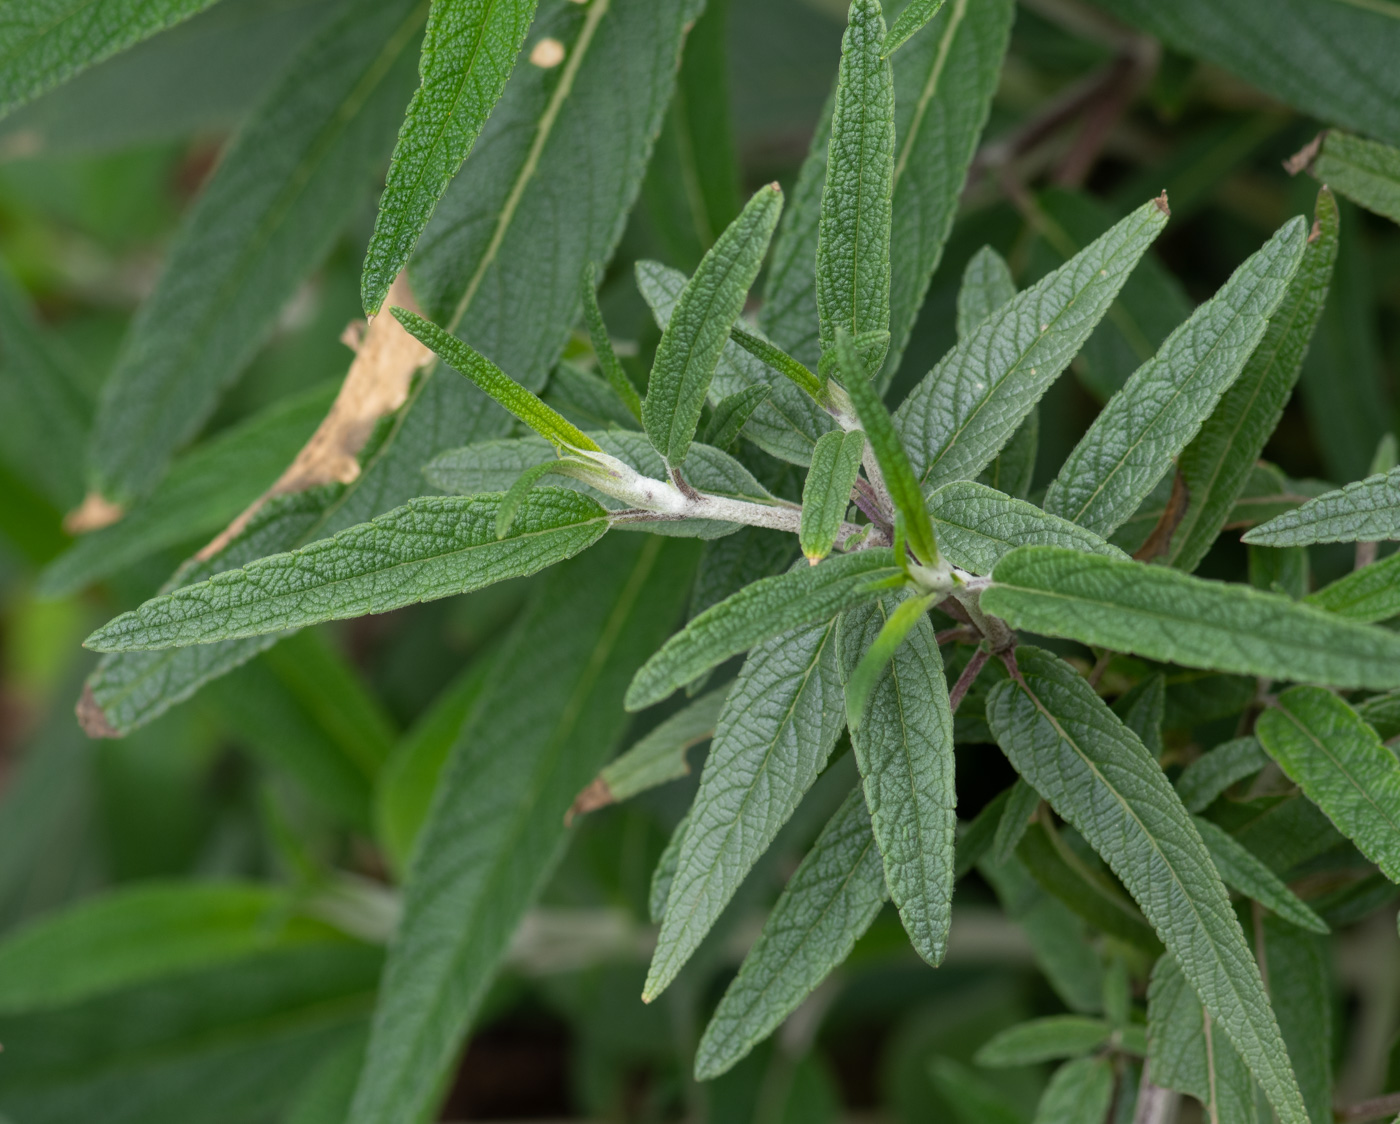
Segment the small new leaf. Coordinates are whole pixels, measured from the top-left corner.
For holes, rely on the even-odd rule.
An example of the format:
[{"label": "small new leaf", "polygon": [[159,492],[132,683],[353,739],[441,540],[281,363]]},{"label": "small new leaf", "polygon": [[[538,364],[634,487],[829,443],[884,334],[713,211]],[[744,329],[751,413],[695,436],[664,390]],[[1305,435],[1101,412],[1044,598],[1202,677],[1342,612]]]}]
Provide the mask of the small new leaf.
[{"label": "small new leaf", "polygon": [[851,492],[858,477],[865,446],[865,433],[857,430],[848,432],[836,431],[823,435],[816,444],[803,491],[803,503],[799,536],[801,549],[811,565],[815,565],[832,551],[851,501]]},{"label": "small new leaf", "polygon": [[808,394],[816,401],[825,405],[827,398],[826,392],[821,380],[799,361],[772,343],[736,324],[732,330],[731,337],[739,346],[769,367],[783,375]]},{"label": "small new leaf", "polygon": [[641,398],[617,357],[598,302],[596,290],[601,272],[597,263],[591,262],[584,269],[581,279],[581,290],[585,321],[600,369],[609,384],[634,418],[641,422]]},{"label": "small new leaf", "polygon": [[887,58],[925,26],[942,8],[945,0],[912,0],[899,15],[887,34],[881,50],[882,57]]},{"label": "small new leaf", "polygon": [[744,426],[760,406],[771,397],[771,388],[761,384],[755,384],[726,397],[716,405],[705,435],[705,443],[720,450],[726,450],[733,446]]}]

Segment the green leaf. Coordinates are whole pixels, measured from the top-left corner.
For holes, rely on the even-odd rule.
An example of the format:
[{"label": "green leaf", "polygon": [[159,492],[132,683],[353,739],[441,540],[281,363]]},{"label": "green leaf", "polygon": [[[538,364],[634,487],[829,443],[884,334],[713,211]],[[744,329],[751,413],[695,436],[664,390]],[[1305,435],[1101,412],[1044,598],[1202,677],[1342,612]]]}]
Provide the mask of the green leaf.
[{"label": "green leaf", "polygon": [[[1249,1070],[1217,1018],[1207,1014],[1177,960],[1168,954],[1159,959],[1153,970],[1148,991],[1149,1072],[1153,1083],[1196,1097],[1205,1107],[1207,1118],[1220,1124],[1256,1124],[1255,1098]],[[1287,1065],[1287,1055],[1279,1044],[1279,1061]]]},{"label": "green leaf", "polygon": [[510,413],[557,447],[598,452],[598,445],[542,401],[532,392],[519,384],[477,351],[431,322],[405,309],[393,308],[392,314],[408,331]]},{"label": "green leaf", "polygon": [[1160,760],[1163,754],[1163,727],[1165,719],[1166,679],[1164,674],[1159,672],[1145,678],[1114,702],[1112,710],[1120,717],[1126,727],[1136,734],[1154,757]]},{"label": "green leaf", "polygon": [[163,475],[173,453],[201,429],[226,389],[265,343],[286,303],[321,263],[363,201],[363,194],[377,174],[412,79],[412,48],[426,14],[422,0],[358,0],[306,47],[238,133],[177,234],[154,292],[140,307],[104,387],[94,429],[91,462],[95,485],[106,497],[123,502],[148,494]]},{"label": "green leaf", "polygon": [[634,430],[639,428],[638,419],[631,414],[608,381],[593,371],[569,360],[561,360],[556,366],[542,395],[543,401],[583,428],[619,428]]},{"label": "green leaf", "polygon": [[366,1061],[349,1121],[354,1124],[391,1119],[418,1119],[436,1097],[520,917],[544,887],[567,842],[563,818],[573,798],[604,763],[623,731],[626,718],[618,703],[630,674],[678,616],[695,554],[692,544],[621,537],[551,573],[537,598],[513,627],[483,692],[452,751],[407,878],[403,921],[389,956]]},{"label": "green leaf", "polygon": [[684,462],[723,350],[759,270],[782,207],[782,191],[774,184],[761,188],[711,248],[682,291],[669,318],[656,353],[641,416],[649,438],[671,468]]},{"label": "green leaf", "polygon": [[1400,638],[1378,629],[1354,624],[1278,595],[1262,593],[1240,585],[1201,580],[1172,570],[1051,547],[1020,547],[998,562],[993,583],[980,597],[983,610],[1041,635],[1070,637],[1084,643],[1191,667],[1380,690],[1400,684]]},{"label": "green leaf", "polygon": [[745,351],[768,367],[783,375],[818,403],[824,403],[827,397],[825,387],[820,379],[799,361],[761,336],[736,324],[731,333],[731,339]]},{"label": "green leaf", "polygon": [[990,853],[992,861],[1000,866],[1013,858],[1030,822],[1041,802],[1040,793],[1022,778],[1018,778],[1012,788],[998,823]]},{"label": "green leaf", "polygon": [[845,723],[836,646],[835,617],[762,641],[751,651],[726,699],[692,807],[657,944],[643,992],[644,1003],[654,1000],[674,979],[821,771]]},{"label": "green leaf", "polygon": [[601,276],[601,266],[591,261],[584,269],[581,280],[581,288],[585,321],[599,366],[608,384],[635,419],[641,421],[641,399],[634,385],[622,367],[614,351],[609,333],[598,303],[596,290]]},{"label": "green leaf", "polygon": [[929,1064],[929,1075],[938,1094],[953,1109],[959,1124],[1028,1124],[1026,1115],[999,1085],[991,1083],[962,1064],[946,1057],[937,1056]]},{"label": "green leaf", "polygon": [[1400,151],[1392,147],[1335,130],[1325,133],[1320,151],[1309,170],[1319,181],[1372,212],[1400,223]]},{"label": "green leaf", "polygon": [[855,942],[871,924],[886,898],[885,877],[861,792],[852,792],[832,817],[788,883],[712,1017],[696,1051],[695,1079],[705,1081],[726,1072],[765,1038],[848,956]]},{"label": "green leaf", "polygon": [[886,31],[880,0],[854,0],[850,6],[832,112],[825,185],[822,195],[816,256],[816,299],[822,353],[836,346],[838,328],[853,336],[890,329],[890,295],[892,195],[895,160],[895,93],[892,67],[881,53]]},{"label": "green leaf", "polygon": [[0,454],[13,471],[36,486],[61,511],[76,506],[84,493],[83,464],[93,409],[77,361],[61,341],[40,326],[26,295],[7,270],[0,266]]},{"label": "green leaf", "polygon": [[250,883],[170,883],[147,884],[114,891],[17,930],[0,943],[0,1014],[8,1015],[66,1006],[146,982],[236,960],[256,952],[333,938],[328,926],[298,915],[293,898],[283,891]]},{"label": "green leaf", "polygon": [[1307,224],[1297,217],[1282,228],[1269,243],[1239,267],[1230,280],[1162,345],[1156,356],[1137,371],[1107,405],[1063,465],[1046,494],[1045,509],[1107,536],[1128,519],[1212,412],[1227,388],[1236,380],[1255,349],[1298,268],[1306,244]]},{"label": "green leaf", "polygon": [[1363,567],[1305,597],[1305,602],[1349,620],[1366,623],[1388,620],[1400,614],[1400,554],[1393,554],[1383,560]]},{"label": "green leaf", "polygon": [[1382,739],[1389,740],[1400,734],[1400,690],[1364,700],[1355,706],[1358,715],[1374,728]]},{"label": "green leaf", "polygon": [[849,432],[834,431],[823,436],[816,444],[804,486],[800,538],[801,548],[809,563],[815,564],[831,553],[851,502],[851,492],[859,475],[865,444],[865,433],[857,430]]},{"label": "green leaf", "polygon": [[1197,816],[1193,821],[1222,879],[1227,886],[1258,902],[1292,924],[1312,932],[1325,933],[1329,931],[1325,922],[1293,893],[1262,861],[1216,824]]},{"label": "green leaf", "polygon": [[1015,298],[1017,291],[1010,269],[1004,258],[990,246],[984,246],[969,259],[964,271],[957,298],[956,331],[959,342],[972,335],[987,318]]},{"label": "green leaf", "polygon": [[559,462],[548,462],[530,467],[521,474],[505,493],[497,510],[495,525],[495,532],[498,540],[505,539],[510,533],[519,509],[540,479],[549,474],[559,472]]},{"label": "green leaf", "polygon": [[993,460],[978,476],[978,482],[1018,499],[1025,500],[1030,491],[1034,476],[1039,445],[1039,407],[1037,406],[1026,417],[1016,431]]},{"label": "green leaf", "polygon": [[1022,679],[999,682],[988,697],[988,718],[999,743],[1016,767],[1107,861],[1131,892],[1211,1014],[1232,1039],[1284,1124],[1305,1124],[1307,1118],[1263,984],[1211,858],[1174,790],[1139,740],[1120,723],[1088,684],[1060,659],[1024,645],[1016,651]]},{"label": "green leaf", "polygon": [[1224,525],[1231,519],[1231,510],[1242,495],[1265,444],[1277,425],[1301,370],[1311,337],[1321,316],[1338,250],[1338,211],[1332,194],[1324,188],[1317,197],[1315,237],[1310,237],[1301,264],[1242,373],[1224,395],[1193,441],[1182,452],[1177,463],[1190,500],[1173,536],[1166,557],[1169,564],[1189,572],[1195,569]]},{"label": "green leaf", "polygon": [[[955,869],[954,843],[956,828],[952,718],[941,656],[927,612],[928,598],[910,596],[889,614],[883,602],[850,610],[841,617],[839,635],[848,716],[864,713],[865,721],[850,723],[852,742],[889,890],[914,949],[929,963],[937,967],[946,953]],[[896,649],[876,654],[893,639]]]},{"label": "green leaf", "polygon": [[770,388],[763,385],[753,385],[721,400],[715,407],[711,419],[706,428],[705,443],[722,450],[730,449],[738,439],[740,433],[758,407],[764,404],[772,394]]},{"label": "green leaf", "polygon": [[887,58],[911,38],[936,15],[942,7],[945,0],[911,0],[898,17],[886,35],[882,48],[882,56]]},{"label": "green leaf", "polygon": [[270,487],[311,436],[334,398],[336,387],[324,385],[312,391],[285,399],[180,456],[160,484],[116,523],[81,536],[68,551],[48,566],[41,575],[39,588],[46,597],[73,593],[161,550],[213,536]]},{"label": "green leaf", "polygon": [[953,480],[973,478],[996,456],[1055,378],[1064,370],[1112,303],[1131,270],[1164,227],[1168,217],[1164,200],[1144,204],[1070,261],[990,315],[916,386],[894,415],[895,425],[909,451],[920,482],[928,489]]},{"label": "green leaf", "polygon": [[1035,1124],[1102,1124],[1112,1104],[1116,1078],[1113,1064],[1107,1058],[1079,1058],[1060,1067],[1052,1077],[1036,1109]]},{"label": "green leaf", "polygon": [[1113,1026],[1101,1019],[1072,1015],[1039,1018],[1010,1027],[998,1033],[980,1047],[974,1056],[976,1064],[989,1067],[1012,1067],[1038,1064],[1052,1060],[1077,1057],[1095,1050],[1109,1040],[1113,1033]]},{"label": "green leaf", "polygon": [[1255,732],[1264,748],[1283,770],[1349,839],[1394,882],[1400,880],[1400,763],[1371,727],[1335,694],[1315,687],[1298,686],[1281,693],[1277,704],[1260,716]]},{"label": "green leaf", "polygon": [[629,710],[639,710],[661,700],[718,663],[786,630],[831,619],[835,614],[878,596],[872,586],[899,573],[889,549],[874,549],[829,558],[815,567],[806,566],[752,583],[692,619],[683,630],[675,635],[641,668],[627,692],[626,705]]},{"label": "green leaf", "polygon": [[477,589],[505,579],[530,574],[577,554],[598,540],[608,529],[604,509],[583,494],[553,488],[536,490],[524,503],[510,538],[494,537],[501,496],[425,497],[369,522],[295,552],[267,557],[198,585],[186,586],[120,616],[88,638],[88,646],[105,651],[180,646],[270,633],[324,621],[374,613]]},{"label": "green leaf", "polygon": [[284,1124],[340,1124],[348,1114],[355,1085],[363,1062],[367,1033],[354,1034],[338,1048],[327,1051],[301,1083],[283,1118]]},{"label": "green leaf", "polygon": [[1176,780],[1175,787],[1185,807],[1193,813],[1202,812],[1232,785],[1259,772],[1270,760],[1253,736],[1244,736],[1221,744],[1191,763]]},{"label": "green leaf", "polygon": [[1332,1037],[1333,1008],[1332,947],[1326,939],[1268,915],[1263,920],[1262,933],[1256,933],[1256,947],[1267,970],[1272,1002],[1313,1124],[1333,1124],[1332,1068]]},{"label": "green leaf", "polygon": [[680,852],[689,820],[688,810],[675,827],[654,869],[649,890],[648,905],[648,917],[653,924],[658,924],[663,920],[671,887],[679,861]]},{"label": "green leaf", "polygon": [[6,11],[4,26],[0,30],[0,116],[94,64],[207,8],[213,0],[44,0],[26,0]]},{"label": "green leaf", "polygon": [[536,0],[433,0],[420,54],[420,85],[409,102],[397,140],[364,262],[360,296],[367,315],[376,315],[395,278],[407,262],[445,188],[468,156],[486,119],[500,97],[534,14]]},{"label": "green leaf", "polygon": [[978,575],[990,574],[1003,556],[1021,545],[1047,545],[1126,559],[1122,552],[1092,532],[1022,500],[1014,499],[981,483],[966,480],[947,483],[928,496],[928,506],[941,550],[953,564]]},{"label": "green leaf", "polygon": [[1307,545],[1314,543],[1372,541],[1400,538],[1400,468],[1387,473],[1374,475],[1318,497],[1247,532],[1243,537],[1246,543],[1274,546]]},{"label": "green leaf", "polygon": [[[694,15],[694,0],[608,0],[583,7],[567,0],[543,0],[535,27],[566,45],[567,58],[559,68],[518,67],[484,130],[481,148],[450,185],[414,258],[413,283],[419,300],[463,339],[489,347],[492,359],[532,390],[542,386],[578,320],[577,285],[539,286],[541,262],[575,279],[587,261],[608,259],[636,195],[653,137],[670,98],[685,25]],[[176,580],[188,584],[271,553],[291,550],[375,517],[424,493],[421,467],[443,450],[506,435],[513,421],[466,380],[435,365],[417,375],[404,406],[361,458],[361,473],[352,484],[273,501],[234,544],[213,560],[186,565]],[[127,653],[106,657],[88,682],[86,712],[91,730],[131,731],[273,644],[271,637],[155,653]],[[558,183],[590,183],[590,192],[557,192]]]}]

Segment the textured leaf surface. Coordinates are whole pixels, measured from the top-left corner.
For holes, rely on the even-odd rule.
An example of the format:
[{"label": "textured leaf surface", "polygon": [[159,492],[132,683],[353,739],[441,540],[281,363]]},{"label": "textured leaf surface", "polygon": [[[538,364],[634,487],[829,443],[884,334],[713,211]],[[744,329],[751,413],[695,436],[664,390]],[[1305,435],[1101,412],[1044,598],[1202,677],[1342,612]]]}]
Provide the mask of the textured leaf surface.
[{"label": "textured leaf surface", "polygon": [[407,261],[445,188],[467,157],[487,117],[501,95],[534,13],[536,0],[435,0],[431,7],[420,54],[420,84],[409,103],[398,136],[363,267],[361,300],[368,315],[377,313],[393,281]]},{"label": "textured leaf surface", "polygon": [[408,876],[404,918],[386,967],[366,1062],[349,1119],[354,1124],[418,1117],[435,1098],[519,918],[542,889],[567,842],[562,820],[575,794],[598,771],[623,731],[622,691],[633,670],[678,615],[696,550],[691,544],[617,537],[595,552],[553,571],[539,597],[513,628],[477,706],[455,744]]},{"label": "textured leaf surface", "polygon": [[181,227],[155,290],[140,307],[104,388],[93,437],[92,468],[98,488],[108,497],[124,501],[148,493],[163,475],[173,453],[201,429],[223,392],[263,345],[287,301],[327,254],[370,187],[391,138],[412,76],[412,47],[426,13],[422,2],[358,0],[308,45],[240,131]]},{"label": "textured leaf surface", "polygon": [[[895,612],[911,607],[918,611],[913,627],[875,680],[862,721],[852,728],[852,742],[889,890],[915,950],[930,964],[938,965],[946,952],[954,877],[954,842],[956,827],[952,717],[940,653],[922,598],[905,600]],[[839,638],[843,671],[848,683],[888,620],[884,602],[850,610],[841,617]]]},{"label": "textured leaf surface", "polygon": [[1168,213],[1156,201],[1139,208],[1066,264],[990,315],[916,386],[895,414],[895,425],[910,452],[916,474],[925,488],[976,476],[995,457],[1051,383],[1071,361],[1113,301],[1129,273],[1166,224]]},{"label": "textured leaf surface", "polygon": [[608,528],[603,508],[587,497],[567,490],[540,488],[523,503],[510,537],[496,539],[496,516],[501,496],[425,497],[367,523],[297,551],[267,558],[151,601],[109,623],[89,638],[88,645],[103,650],[177,646],[258,635],[330,620],[373,613],[476,589],[512,577],[524,576],[564,560],[596,542]]},{"label": "textured leaf surface", "polygon": [[1400,882],[1400,760],[1381,742],[1375,731],[1336,695],[1318,688],[1301,686],[1288,689],[1279,696],[1278,705],[1261,715],[1256,730],[1261,744],[1287,774],[1348,838],[1392,880]]},{"label": "textured leaf surface", "polygon": [[861,792],[852,792],[829,822],[789,881],[707,1027],[696,1053],[696,1078],[704,1081],[728,1070],[777,1027],[827,975],[844,961],[857,939],[871,924],[886,898],[885,877]]},{"label": "textured leaf surface", "polygon": [[982,607],[1018,627],[1183,665],[1246,674],[1383,690],[1400,683],[1400,636],[1345,621],[1279,595],[1263,593],[1243,586],[1194,578],[1175,571],[1052,547],[1022,547],[1003,558],[995,570],[993,586],[982,594]]},{"label": "textured leaf surface", "polygon": [[1222,879],[1227,886],[1251,898],[1298,927],[1318,933],[1327,933],[1328,926],[1308,907],[1260,860],[1217,825],[1200,817],[1195,817],[1194,822]]},{"label": "textured leaf surface", "polygon": [[1317,237],[1309,241],[1297,271],[1246,366],[1178,459],[1178,468],[1188,492],[1188,506],[1173,535],[1166,557],[1169,564],[1190,572],[1195,569],[1230,516],[1232,508],[1243,493],[1266,442],[1277,426],[1299,374],[1328,292],[1338,249],[1338,213],[1335,199],[1325,188],[1318,196],[1316,210]]},{"label": "textured leaf surface", "polygon": [[1177,779],[1175,786],[1184,806],[1193,813],[1204,811],[1216,798],[1237,782],[1255,774],[1270,761],[1255,737],[1245,736],[1219,745],[1190,764]]},{"label": "textured leaf surface", "polygon": [[1386,473],[1376,474],[1310,500],[1295,510],[1284,513],[1246,533],[1243,540],[1255,545],[1284,546],[1331,542],[1375,541],[1400,538],[1400,468]]},{"label": "textured leaf surface", "polygon": [[1045,509],[1106,536],[1129,518],[1198,430],[1247,363],[1298,268],[1306,242],[1307,224],[1300,217],[1287,224],[1259,251],[1242,265],[1221,290],[1168,338],[1155,357],[1136,372],[1106,406],[1064,464],[1046,494]]},{"label": "textured leaf surface", "polygon": [[1072,522],[1050,514],[1028,502],[1012,498],[986,485],[971,481],[953,481],[929,495],[928,505],[941,551],[956,565],[978,575],[990,574],[998,561],[1016,547],[1028,545],[1056,546],[1118,558],[1127,556],[1092,532]]},{"label": "textured leaf surface", "polygon": [[1332,131],[1326,134],[1320,153],[1310,170],[1320,181],[1369,210],[1400,223],[1400,150],[1342,132]]},{"label": "textured leaf surface", "polygon": [[1026,832],[1031,819],[1041,804],[1040,794],[1023,778],[1018,778],[1010,790],[993,838],[990,853],[992,861],[999,865],[1010,861]]},{"label": "textured leaf surface", "polygon": [[1400,733],[1400,690],[1361,701],[1355,708],[1359,716],[1375,729],[1381,738],[1388,741]]},{"label": "textured leaf surface", "polygon": [[97,62],[183,20],[207,7],[214,0],[23,0],[6,6],[0,26],[0,115]]},{"label": "textured leaf surface", "polygon": [[851,502],[851,491],[858,477],[866,439],[861,431],[827,433],[817,442],[804,486],[800,541],[804,555],[814,564],[831,553]]},{"label": "textured leaf surface", "polygon": [[652,924],[659,924],[664,916],[672,882],[674,878],[685,833],[689,820],[689,811],[676,825],[654,869],[649,890],[648,905],[648,914]]},{"label": "textured leaf surface", "polygon": [[837,655],[836,621],[832,619],[787,632],[758,644],[750,653],[726,699],[691,811],[664,917],[643,994],[644,1002],[654,999],[671,983],[823,768],[845,722]]},{"label": "textured leaf surface", "polygon": [[1113,1031],[1112,1025],[1101,1019],[1070,1015],[1062,1015],[1035,1019],[1009,1028],[1000,1032],[978,1049],[974,1059],[979,1065],[995,1067],[1010,1067],[1036,1064],[1051,1060],[1074,1057],[1088,1053],[1108,1041]]},{"label": "textured leaf surface", "polygon": [[640,669],[627,694],[626,707],[634,711],[657,702],[721,661],[793,627],[830,619],[839,612],[877,596],[868,586],[898,573],[889,550],[877,549],[827,559],[815,567],[806,566],[752,583],[694,618]]},{"label": "textured leaf surface", "polygon": [[727,686],[701,697],[679,712],[664,721],[602,770],[599,775],[613,801],[622,801],[653,787],[689,774],[690,769],[686,756],[689,749],[713,735],[729,688]]},{"label": "textured leaf surface", "polygon": [[642,410],[642,421],[654,446],[672,468],[684,462],[723,351],[761,265],[782,208],[782,192],[774,184],[761,188],[706,254],[681,293],[667,321],[657,350]]},{"label": "textured leaf surface", "polygon": [[990,246],[984,246],[967,261],[957,299],[956,331],[959,341],[971,336],[986,319],[1013,299],[1017,291],[1010,269],[1004,258]]},{"label": "textured leaf surface", "polygon": [[1394,554],[1383,560],[1361,568],[1305,597],[1307,603],[1350,620],[1366,623],[1388,620],[1400,614],[1400,554]]},{"label": "textured leaf surface", "polygon": [[705,432],[705,442],[719,449],[731,449],[738,439],[740,433],[756,409],[770,397],[771,391],[767,386],[754,385],[727,397],[717,403]]},{"label": "textured leaf surface", "polygon": [[1142,743],[1116,719],[1090,686],[1064,662],[1048,653],[1022,646],[1016,654],[1025,685],[1009,680],[996,685],[988,701],[988,718],[1003,750],[1053,807],[1101,853],[1139,903],[1217,1023],[1235,1043],[1283,1122],[1303,1124],[1307,1118],[1260,975],[1209,855],[1180,800]]},{"label": "textured leaf surface", "polygon": [[1107,1058],[1079,1058],[1060,1067],[1052,1077],[1037,1107],[1034,1124],[1097,1124],[1105,1118],[1112,1104],[1115,1084],[1115,1069]]},{"label": "textured leaf surface", "polygon": [[1257,944],[1268,977],[1272,1002],[1313,1124],[1333,1124],[1332,1071],[1332,1032],[1333,1012],[1332,947],[1325,938],[1304,931],[1276,917],[1264,917],[1262,942]]},{"label": "textured leaf surface", "polygon": [[917,33],[939,12],[945,0],[911,0],[898,17],[887,33],[882,49],[882,54],[887,58]]}]

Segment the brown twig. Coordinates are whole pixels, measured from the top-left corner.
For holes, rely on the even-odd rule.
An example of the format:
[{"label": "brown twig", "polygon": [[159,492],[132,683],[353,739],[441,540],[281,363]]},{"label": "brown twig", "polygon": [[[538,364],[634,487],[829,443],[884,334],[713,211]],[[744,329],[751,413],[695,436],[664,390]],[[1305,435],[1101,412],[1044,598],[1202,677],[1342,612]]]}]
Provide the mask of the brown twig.
[{"label": "brown twig", "polygon": [[1114,60],[1105,76],[1101,96],[1086,107],[1084,125],[1070,150],[1061,161],[1052,178],[1057,185],[1069,187],[1082,186],[1100,155],[1108,139],[1135,97],[1150,77],[1156,66],[1157,56],[1155,49],[1144,48],[1138,51],[1124,53]]},{"label": "brown twig", "polygon": [[1360,1102],[1350,1106],[1340,1107],[1335,1110],[1334,1115],[1338,1121],[1357,1122],[1390,1117],[1400,1113],[1400,1093],[1391,1093],[1379,1097]]},{"label": "brown twig", "polygon": [[949,643],[960,642],[976,643],[980,638],[972,629],[966,626],[958,626],[937,632],[935,638],[940,647]]},{"label": "brown twig", "polygon": [[1374,563],[1378,555],[1378,542],[1357,542],[1355,548],[1355,554],[1354,569],[1359,570]]},{"label": "brown twig", "polygon": [[1168,553],[1174,535],[1189,507],[1190,491],[1179,468],[1175,472],[1170,497],[1160,517],[1144,542],[1132,556],[1136,561],[1149,562]]},{"label": "brown twig", "polygon": [[990,657],[991,653],[984,648],[977,651],[970,660],[959,677],[949,695],[950,710],[955,713],[959,705],[975,681]]}]

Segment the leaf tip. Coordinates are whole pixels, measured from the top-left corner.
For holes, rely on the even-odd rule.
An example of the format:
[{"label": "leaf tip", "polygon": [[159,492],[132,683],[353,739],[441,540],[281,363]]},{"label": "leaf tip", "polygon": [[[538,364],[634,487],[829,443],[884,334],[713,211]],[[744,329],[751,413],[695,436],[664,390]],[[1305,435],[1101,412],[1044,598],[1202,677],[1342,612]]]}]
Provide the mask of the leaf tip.
[{"label": "leaf tip", "polygon": [[1153,200],[1159,212],[1168,217],[1172,216],[1167,193],[1164,188],[1160,195]]},{"label": "leaf tip", "polygon": [[111,723],[104,709],[97,699],[91,684],[85,684],[75,708],[75,714],[81,728],[91,738],[118,738],[122,733]]}]

